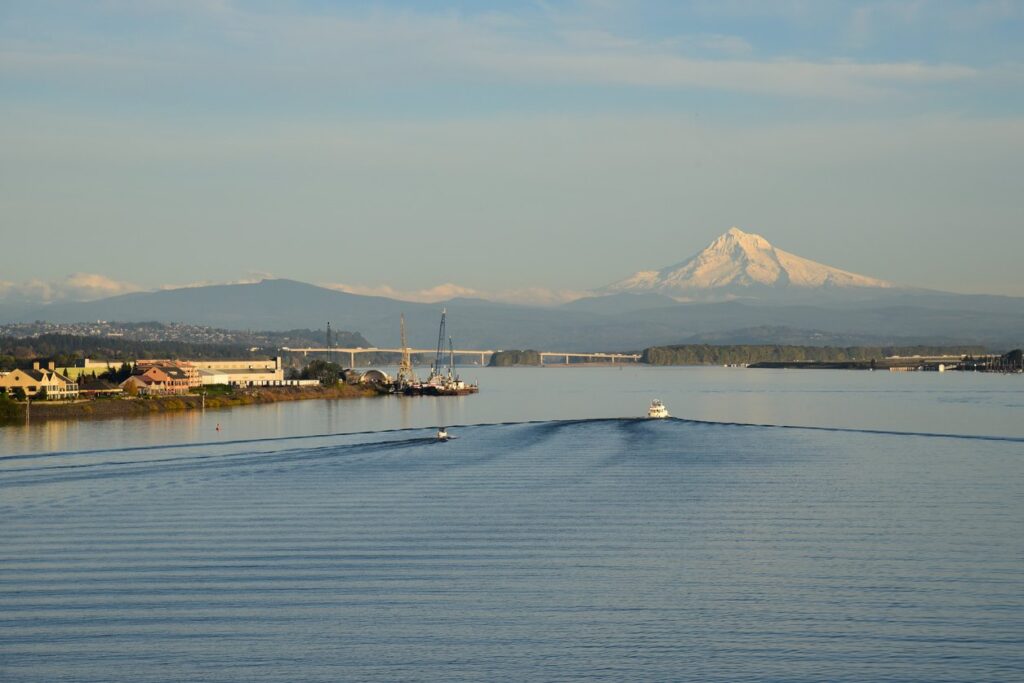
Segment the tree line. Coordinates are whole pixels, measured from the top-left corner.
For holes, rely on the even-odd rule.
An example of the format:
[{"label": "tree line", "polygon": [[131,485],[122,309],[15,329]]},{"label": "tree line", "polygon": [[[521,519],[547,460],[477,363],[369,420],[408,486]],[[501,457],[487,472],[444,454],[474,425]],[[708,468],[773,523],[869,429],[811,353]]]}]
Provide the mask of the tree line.
[{"label": "tree line", "polygon": [[843,347],[779,345],[724,345],[688,344],[680,345],[650,347],[643,350],[641,362],[653,365],[721,365],[748,364],[770,361],[784,362],[801,361],[820,361],[825,362],[881,359],[892,356],[914,356],[980,354],[985,353],[985,348],[980,346],[862,346]]},{"label": "tree line", "polygon": [[53,360],[58,368],[73,366],[76,360],[87,358],[99,360],[125,360],[141,358],[187,358],[198,359],[247,358],[265,355],[252,353],[245,345],[196,343],[180,341],[138,341],[115,338],[49,333],[30,338],[0,337],[0,370],[11,370],[17,367],[31,367],[31,361],[42,359]]}]

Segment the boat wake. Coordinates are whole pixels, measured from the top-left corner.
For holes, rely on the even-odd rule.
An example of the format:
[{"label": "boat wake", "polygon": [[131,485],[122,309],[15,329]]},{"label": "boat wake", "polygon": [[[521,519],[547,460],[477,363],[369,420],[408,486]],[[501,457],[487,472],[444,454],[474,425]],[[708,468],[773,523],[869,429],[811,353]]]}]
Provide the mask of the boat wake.
[{"label": "boat wake", "polygon": [[[417,433],[427,435],[414,440],[437,441],[436,429],[423,427],[391,429],[320,433],[245,439],[198,441],[123,447],[103,449],[86,449],[16,454],[0,456],[0,462],[60,457],[198,448],[213,446],[227,447],[292,442],[341,437],[400,435]],[[844,433],[989,441],[1024,443],[1024,437],[878,429],[823,426],[791,425],[785,424],[703,420],[678,417],[669,417],[655,421],[660,423],[728,427],[798,430]],[[651,419],[636,417],[602,418],[484,422],[452,424],[450,428],[457,429],[535,425],[554,429],[574,425],[618,423],[651,423]],[[398,443],[392,439],[381,443]],[[227,457],[220,455],[199,457]]]}]

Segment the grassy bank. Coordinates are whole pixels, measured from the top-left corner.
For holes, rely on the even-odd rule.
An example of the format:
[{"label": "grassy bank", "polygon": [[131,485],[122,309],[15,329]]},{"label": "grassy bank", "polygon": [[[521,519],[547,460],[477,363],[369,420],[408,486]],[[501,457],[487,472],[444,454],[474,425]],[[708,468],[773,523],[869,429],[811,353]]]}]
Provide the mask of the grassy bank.
[{"label": "grassy bank", "polygon": [[[143,398],[132,398],[128,397],[67,402],[40,401],[31,403],[31,420],[112,418],[138,416],[150,414],[200,410],[203,406],[203,398],[195,393],[186,395]],[[341,384],[331,387],[264,387],[219,393],[205,398],[205,407],[211,409],[299,400],[364,398],[378,395],[372,389]],[[20,422],[25,420],[25,404],[14,404],[18,411],[8,416],[7,422]]]}]

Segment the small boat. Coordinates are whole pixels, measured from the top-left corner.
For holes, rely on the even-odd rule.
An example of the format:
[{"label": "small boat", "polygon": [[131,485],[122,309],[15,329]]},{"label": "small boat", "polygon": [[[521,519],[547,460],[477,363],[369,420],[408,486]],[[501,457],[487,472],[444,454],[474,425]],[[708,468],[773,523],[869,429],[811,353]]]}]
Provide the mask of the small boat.
[{"label": "small boat", "polygon": [[443,427],[438,429],[436,437],[438,441],[447,441],[451,438],[445,428]]},{"label": "small boat", "polygon": [[647,417],[650,418],[661,419],[670,417],[667,409],[661,401],[654,398],[648,411]]}]

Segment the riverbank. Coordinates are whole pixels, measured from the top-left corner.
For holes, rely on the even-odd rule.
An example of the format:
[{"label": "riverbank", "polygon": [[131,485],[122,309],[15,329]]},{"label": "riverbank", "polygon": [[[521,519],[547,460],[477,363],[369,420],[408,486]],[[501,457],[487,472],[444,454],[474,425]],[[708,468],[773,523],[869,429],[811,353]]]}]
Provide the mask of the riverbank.
[{"label": "riverbank", "polygon": [[[331,387],[262,387],[244,390],[204,398],[197,394],[140,398],[125,397],[67,402],[46,401],[32,402],[30,418],[32,422],[44,420],[71,420],[117,418],[206,409],[215,409],[289,401],[324,399],[344,399],[367,398],[377,396],[377,392],[370,388],[341,384]],[[24,422],[26,407],[23,403],[17,405],[18,413],[6,423]]]}]

